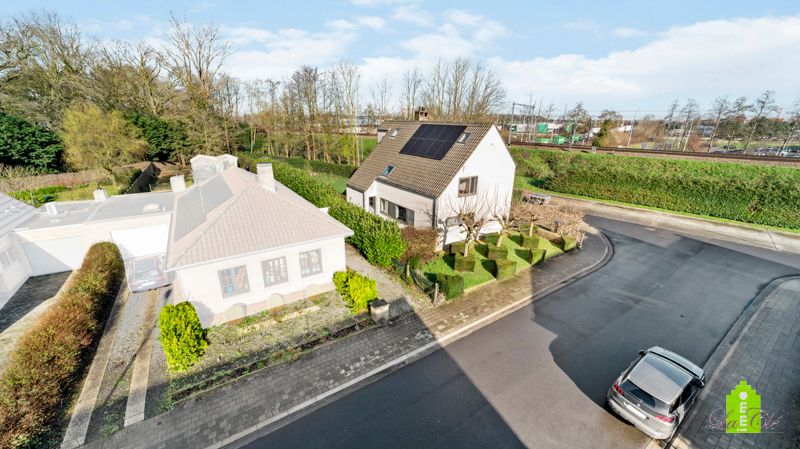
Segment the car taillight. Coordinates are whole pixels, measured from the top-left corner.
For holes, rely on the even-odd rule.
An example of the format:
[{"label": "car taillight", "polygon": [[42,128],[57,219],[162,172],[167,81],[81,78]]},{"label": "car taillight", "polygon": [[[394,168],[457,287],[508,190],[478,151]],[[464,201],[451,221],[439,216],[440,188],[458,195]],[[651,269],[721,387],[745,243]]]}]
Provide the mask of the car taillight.
[{"label": "car taillight", "polygon": [[675,417],[673,416],[668,416],[656,415],[656,418],[663,422],[668,423],[672,423],[675,419]]},{"label": "car taillight", "polygon": [[613,386],[615,390],[619,395],[624,396],[624,393],[620,386],[617,384],[619,383],[615,383]]}]

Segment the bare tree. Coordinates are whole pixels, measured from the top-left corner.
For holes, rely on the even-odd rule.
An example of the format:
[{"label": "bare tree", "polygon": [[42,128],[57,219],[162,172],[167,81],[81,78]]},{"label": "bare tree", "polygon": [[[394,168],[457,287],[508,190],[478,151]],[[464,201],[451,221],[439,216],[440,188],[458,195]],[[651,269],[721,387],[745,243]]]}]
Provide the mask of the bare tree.
[{"label": "bare tree", "polygon": [[792,111],[790,113],[790,119],[791,125],[785,137],[780,150],[785,150],[788,144],[791,140],[797,129],[800,124],[800,99],[794,103]]},{"label": "bare tree", "polygon": [[358,136],[357,137],[359,102],[360,73],[357,66],[351,62],[347,61],[341,61],[336,64],[332,70],[335,76],[337,89],[339,93],[338,98],[340,104],[339,109],[341,110],[347,124],[345,129],[348,136],[348,141],[353,151],[355,165],[359,165],[361,160]]},{"label": "bare tree", "polygon": [[713,128],[710,140],[709,151],[714,145],[714,140],[717,135],[718,129],[722,120],[729,112],[731,105],[727,96],[723,96],[715,99],[709,112],[709,116],[713,121]]},{"label": "bare tree", "polygon": [[[458,219],[458,224],[461,230],[464,234],[465,250],[465,256],[469,255],[470,247],[478,240],[480,232],[483,228],[492,218],[492,209],[491,202],[483,192],[479,194],[451,199],[448,205],[450,210]],[[445,236],[448,230],[445,229]]]},{"label": "bare tree", "polygon": [[391,86],[386,75],[383,75],[381,78],[374,82],[370,87],[370,92],[377,115],[378,122],[382,124],[384,117],[388,114],[389,108],[389,104],[391,92]]},{"label": "bare tree", "polygon": [[403,74],[402,95],[401,102],[402,112],[406,119],[411,119],[413,116],[413,112],[417,105],[419,98],[422,82],[422,76],[418,67],[416,67],[412,70],[408,71]]},{"label": "bare tree", "polygon": [[730,148],[733,140],[739,135],[746,121],[746,115],[748,111],[752,110],[752,105],[750,105],[747,98],[742,96],[737,98],[732,104],[730,109],[723,122],[727,131],[728,139],[727,138],[726,148]]},{"label": "bare tree", "polygon": [[527,217],[530,211],[528,207],[530,203],[526,202],[519,198],[512,198],[511,205],[507,206],[502,202],[498,201],[494,201],[491,206],[491,213],[492,219],[501,227],[497,243],[498,247],[504,238],[513,230],[518,228],[518,223],[523,219]]},{"label": "bare tree", "polygon": [[680,151],[685,151],[688,145],[690,134],[695,123],[698,118],[699,110],[699,106],[696,100],[689,98],[681,110],[681,114],[683,117],[683,122],[681,138],[679,142],[679,147]]},{"label": "bare tree", "polygon": [[752,127],[743,148],[744,152],[747,153],[749,145],[754,135],[762,117],[764,117],[769,114],[776,111],[775,96],[775,92],[771,90],[765,90],[760,96],[756,98],[753,108],[756,114],[751,120]]}]

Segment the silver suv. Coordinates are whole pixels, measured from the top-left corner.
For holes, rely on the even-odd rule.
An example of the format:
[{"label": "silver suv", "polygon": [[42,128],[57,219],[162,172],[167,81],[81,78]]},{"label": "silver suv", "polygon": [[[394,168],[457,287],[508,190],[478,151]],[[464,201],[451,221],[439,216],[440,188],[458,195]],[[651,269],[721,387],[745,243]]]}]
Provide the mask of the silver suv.
[{"label": "silver suv", "polygon": [[705,374],[701,368],[681,356],[657,346],[639,352],[639,357],[617,379],[607,393],[607,403],[620,416],[651,437],[664,440],[671,438],[679,424],[695,401],[700,389],[705,385]]}]

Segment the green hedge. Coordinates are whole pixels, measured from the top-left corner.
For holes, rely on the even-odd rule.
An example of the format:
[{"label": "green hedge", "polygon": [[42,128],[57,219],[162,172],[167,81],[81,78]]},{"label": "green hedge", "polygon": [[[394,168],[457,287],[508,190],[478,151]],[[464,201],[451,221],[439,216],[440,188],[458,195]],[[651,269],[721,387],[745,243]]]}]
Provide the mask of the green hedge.
[{"label": "green hedge", "polygon": [[[259,155],[258,159],[262,161],[276,162],[285,164],[301,170],[314,172],[330,174],[347,178],[351,177],[357,167],[352,165],[320,161],[321,160],[311,160],[301,157],[291,157],[268,155]],[[248,159],[255,160],[250,154],[240,153],[239,158],[243,157]]]},{"label": "green hedge", "polygon": [[[327,185],[317,180],[307,172],[281,163],[273,163],[273,171],[275,179],[318,207],[329,207],[329,215],[353,230],[354,235],[348,238],[348,242],[360,250],[371,263],[382,266],[391,266],[393,259],[400,259],[405,251],[406,245],[402,238],[397,222],[384,219],[347,202]],[[240,166],[256,173],[257,160],[245,157],[239,157]]]},{"label": "green hedge", "polygon": [[474,256],[464,256],[460,254],[456,254],[455,257],[454,267],[455,271],[464,272],[474,272],[476,265],[476,260]]},{"label": "green hedge", "polygon": [[499,239],[500,234],[498,233],[491,233],[493,234],[488,234],[484,236],[484,241],[487,243],[491,244],[496,245]]},{"label": "green hedge", "polygon": [[531,236],[524,235],[523,238],[522,246],[529,249],[535,249],[539,248],[540,244],[540,239],[543,238],[535,235]]},{"label": "green hedge", "polygon": [[465,246],[466,246],[464,241],[458,241],[460,242],[455,242],[450,245],[450,250],[451,254],[459,254],[463,255],[465,251]]},{"label": "green hedge", "polygon": [[452,299],[460,296],[463,294],[465,287],[465,281],[463,276],[456,274],[437,274],[436,277],[440,287],[440,291],[444,294],[447,299]]},{"label": "green hedge", "polygon": [[493,259],[508,259],[508,247],[504,246],[497,246],[493,244],[488,244],[488,258]]},{"label": "green hedge", "polygon": [[162,308],[159,317],[160,341],[164,350],[169,368],[174,371],[182,371],[187,369],[196,362],[205,351],[207,346],[206,333],[202,327],[193,305],[188,302],[182,302],[173,306],[168,304]]},{"label": "green hedge", "polygon": [[564,235],[566,236],[562,236],[563,245],[562,246],[563,251],[567,252],[572,250],[576,247],[577,243],[575,239],[571,237]]},{"label": "green hedge", "polygon": [[48,440],[61,437],[58,426],[74,393],[78,389],[95,343],[102,331],[124,276],[124,265],[118,249],[113,243],[97,243],[89,249],[80,268],[67,288],[21,338],[10,356],[0,379],[0,447],[8,448],[45,446]]},{"label": "green hedge", "polygon": [[378,294],[375,280],[371,279],[356,272],[348,269],[347,271],[336,272],[334,275],[334,283],[338,292],[347,303],[352,313],[355,314],[365,311],[370,303],[377,298]]},{"label": "green hedge", "polygon": [[516,273],[517,265],[515,261],[504,259],[495,259],[494,261],[495,269],[493,273],[498,280],[502,280],[507,279],[513,277]]},{"label": "green hedge", "polygon": [[542,249],[535,249],[531,250],[531,257],[528,262],[532,264],[530,265],[535,265],[541,262],[545,259],[546,255],[546,250]]},{"label": "green hedge", "polygon": [[789,228],[800,229],[800,171],[795,168],[721,162],[711,162],[598,154],[572,153],[547,150],[514,149],[512,152],[520,165],[521,160],[535,160],[543,162],[551,169],[530,178],[530,183],[551,191],[617,201],[745,222]]}]

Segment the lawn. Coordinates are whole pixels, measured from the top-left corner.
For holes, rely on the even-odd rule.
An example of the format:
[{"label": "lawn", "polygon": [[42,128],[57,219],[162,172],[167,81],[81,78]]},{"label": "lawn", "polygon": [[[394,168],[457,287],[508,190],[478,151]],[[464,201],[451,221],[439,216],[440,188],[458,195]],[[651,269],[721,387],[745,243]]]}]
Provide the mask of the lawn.
[{"label": "lawn", "polygon": [[[25,190],[11,192],[10,196],[27,203],[33,206],[38,207],[47,202],[56,201],[69,201],[92,200],[94,191],[97,187],[96,182],[83,185],[70,187],[54,186],[37,189],[29,191]],[[122,193],[122,187],[117,185],[109,184],[100,184],[109,196]]]},{"label": "lawn", "polygon": [[[465,280],[465,288],[471,288],[491,281],[495,279],[494,275],[490,272],[491,264],[486,256],[488,248],[485,243],[481,242],[470,252],[478,261],[475,272],[471,273],[458,272],[453,269],[455,255],[449,254],[444,254],[424,264],[421,269],[427,278],[435,283],[437,274],[461,274]],[[503,239],[502,246],[508,248],[508,259],[516,262],[518,272],[529,267],[529,263],[521,258],[518,253],[526,249],[520,245],[521,241],[519,232],[512,232],[510,236]],[[563,253],[561,249],[546,239],[541,239],[541,249],[545,249],[547,259]]]},{"label": "lawn", "polygon": [[328,185],[335,190],[338,194],[344,194],[346,189],[348,178],[334,175],[330,174],[318,173],[314,173],[314,178]]}]

